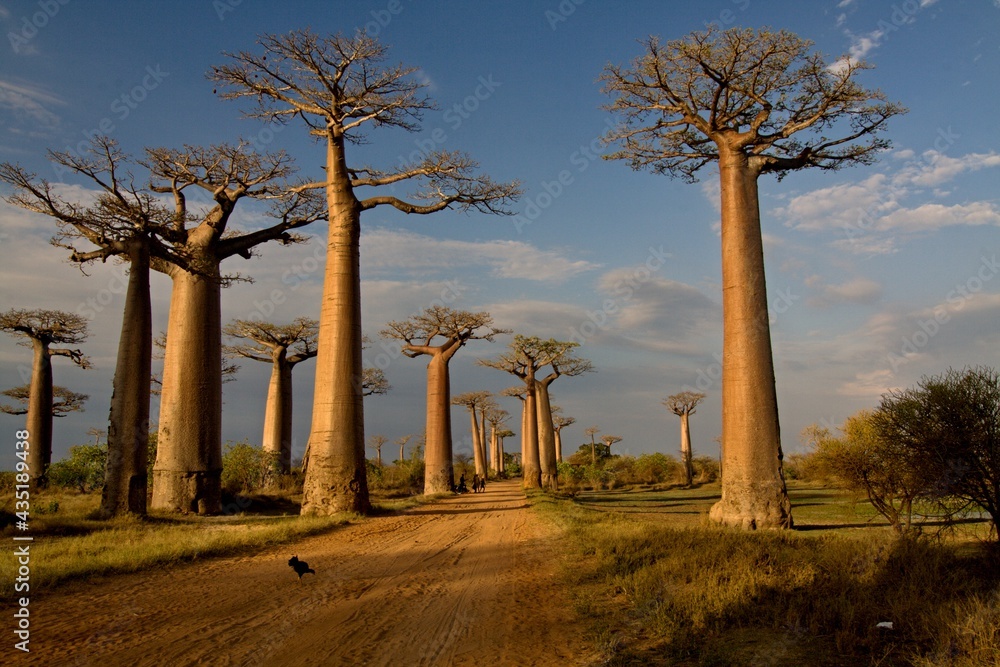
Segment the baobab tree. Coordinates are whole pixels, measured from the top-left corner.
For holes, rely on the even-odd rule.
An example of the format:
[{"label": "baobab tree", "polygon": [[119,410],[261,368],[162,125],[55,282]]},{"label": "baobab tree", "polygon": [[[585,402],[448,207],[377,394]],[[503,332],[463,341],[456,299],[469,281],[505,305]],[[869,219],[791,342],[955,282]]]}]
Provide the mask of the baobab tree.
[{"label": "baobab tree", "polygon": [[564,416],[560,414],[553,415],[553,429],[555,440],[556,458],[558,463],[563,461],[562,450],[562,440],[561,433],[562,429],[576,423],[576,418],[569,416]]},{"label": "baobab tree", "polygon": [[607,449],[607,456],[611,457],[611,446],[617,443],[622,441],[623,437],[608,434],[601,437]]},{"label": "baobab tree", "polygon": [[[521,454],[520,459],[522,470],[522,477],[524,477],[524,462],[528,460],[527,452],[533,449],[537,461],[538,446],[537,435],[537,415],[534,409],[529,412],[528,408],[527,391],[525,385],[521,384],[501,390],[501,395],[516,398],[521,404],[522,411],[521,422]],[[533,444],[529,445],[528,441],[529,437],[533,438]],[[536,466],[537,474],[540,474],[540,467]],[[540,487],[540,482],[531,488]]]},{"label": "baobab tree", "polygon": [[485,476],[487,466],[486,462],[485,449],[482,436],[482,419],[480,415],[486,411],[494,403],[491,392],[485,391],[475,391],[457,395],[452,400],[452,404],[466,407],[470,413],[475,473],[481,476]]},{"label": "baobab tree", "polygon": [[716,163],[720,177],[723,315],[723,353],[722,408],[724,467],[722,498],[710,511],[714,521],[746,528],[791,527],[791,510],[783,475],[758,198],[758,178],[772,172],[779,178],[794,170],[812,167],[831,170],[854,164],[868,164],[891,144],[880,136],[888,119],[906,111],[876,90],[866,89],[857,83],[857,75],[870,66],[848,57],[828,65],[821,54],[810,52],[811,43],[789,32],[735,28],[723,31],[713,27],[661,45],[655,36],[644,41],[644,53],[628,66],[608,66],[603,73],[604,91],[614,99],[609,107],[623,122],[609,137],[620,149],[605,157],[627,161],[632,168],[697,181],[697,172],[707,164]]},{"label": "baobab tree", "polygon": [[597,458],[595,435],[600,432],[600,429],[597,425],[586,428],[585,430],[585,434],[591,437],[591,443],[592,465],[596,466]]},{"label": "baobab tree", "polygon": [[489,469],[497,474],[502,473],[504,469],[502,452],[500,448],[500,442],[498,434],[510,417],[511,413],[495,404],[488,407],[483,413],[483,417],[490,425],[489,452]]},{"label": "baobab tree", "polygon": [[[525,423],[524,480],[525,488],[536,488],[540,486],[553,490],[557,488],[557,476],[554,437],[548,391],[548,386],[560,375],[577,375],[593,369],[589,361],[573,357],[569,352],[579,344],[551,339],[543,340],[535,336],[516,335],[507,352],[494,359],[479,360],[481,365],[507,372],[523,380],[525,384],[525,409],[535,414]],[[552,365],[552,372],[544,378],[538,378],[538,371],[547,365]],[[536,473],[538,478],[537,487],[535,483]]]},{"label": "baobab tree", "polygon": [[380,433],[369,437],[369,446],[374,449],[375,449],[377,457],[377,463],[378,467],[382,467],[382,458],[381,451],[383,446],[388,442],[388,438]]},{"label": "baobab tree", "polygon": [[79,349],[51,347],[55,344],[78,345],[88,338],[87,321],[81,316],[63,311],[38,309],[34,310],[12,309],[0,314],[0,330],[18,336],[18,344],[33,349],[32,373],[28,391],[25,429],[29,434],[27,439],[30,444],[27,454],[29,484],[35,488],[46,486],[46,471],[51,462],[54,395],[51,357],[65,357],[81,368],[89,368],[89,362]]},{"label": "baobab tree", "polygon": [[413,436],[411,433],[407,435],[401,436],[395,440],[394,444],[398,444],[400,448],[398,461],[401,462],[405,460],[405,446]]},{"label": "baobab tree", "polygon": [[452,440],[450,410],[451,403],[449,363],[456,353],[470,340],[484,340],[492,342],[497,335],[510,332],[494,327],[492,317],[486,312],[459,311],[443,306],[433,306],[406,320],[389,322],[379,335],[402,342],[402,353],[408,357],[428,356],[426,412],[425,494],[450,492],[454,485],[452,458]]},{"label": "baobab tree", "polygon": [[[16,187],[16,194],[6,200],[22,208],[48,216],[55,221],[58,231],[52,240],[53,244],[70,250],[70,260],[82,265],[114,258],[129,263],[129,274],[113,384],[113,392],[109,417],[108,456],[101,508],[102,515],[111,516],[124,512],[145,514],[148,483],[147,470],[152,326],[149,287],[149,270],[155,263],[168,261],[185,262],[168,250],[175,233],[175,213],[161,204],[153,193],[136,187],[132,160],[108,137],[96,136],[82,154],[49,151],[49,159],[58,166],[83,177],[97,189],[97,197],[82,195],[72,202],[61,197],[49,182],[11,164],[0,165],[0,180]],[[74,245],[81,240],[95,248],[80,250]]]},{"label": "baobab tree", "polygon": [[264,416],[263,437],[263,451],[273,459],[275,472],[286,475],[291,469],[292,426],[292,371],[296,365],[317,355],[318,321],[301,317],[288,324],[281,325],[251,320],[236,319],[223,327],[223,334],[249,342],[227,345],[222,348],[226,354],[271,364],[272,368]]},{"label": "baobab tree", "polygon": [[[304,29],[277,35],[262,35],[258,40],[262,53],[243,52],[228,54],[230,64],[214,67],[212,73],[224,99],[248,98],[258,104],[248,115],[266,119],[301,119],[312,135],[323,142],[326,150],[326,178],[300,187],[325,191],[329,222],[312,425],[310,439],[314,459],[305,482],[302,513],[328,514],[346,510],[365,513],[370,509],[364,459],[364,420],[360,378],[362,373],[359,248],[361,213],[385,205],[409,214],[429,214],[448,208],[504,214],[521,192],[517,183],[499,183],[476,173],[477,163],[459,152],[430,152],[421,162],[386,171],[348,163],[348,144],[367,141],[364,129],[395,128],[416,132],[422,112],[433,108],[432,102],[420,93],[424,85],[412,76],[417,69],[386,65],[387,49],[368,34],[321,36]],[[410,202],[394,193],[407,184],[417,188]],[[364,189],[394,188],[386,194],[362,195]]]},{"label": "baobab tree", "polygon": [[[72,412],[84,411],[83,405],[89,399],[88,395],[72,391],[62,386],[53,386],[52,392],[53,396],[52,413],[52,418],[61,418]],[[27,415],[30,398],[30,385],[23,385],[0,392],[0,394],[18,401],[19,405],[15,406],[7,404],[0,405],[0,412],[13,415]]]},{"label": "baobab tree", "polygon": [[667,397],[662,402],[669,410],[680,417],[681,421],[680,444],[681,459],[685,474],[685,482],[687,486],[692,486],[693,480],[692,450],[689,426],[689,416],[695,413],[697,405],[705,398],[705,393],[685,391]]},{"label": "baobab tree", "polygon": [[[204,147],[147,148],[145,163],[152,175],[151,190],[171,198],[175,209],[171,249],[185,261],[154,263],[153,268],[169,276],[172,286],[160,402],[157,458],[154,467],[152,507],[163,510],[213,513],[220,509],[222,382],[222,345],[221,288],[242,277],[222,273],[221,262],[236,255],[249,260],[257,246],[272,241],[287,244],[305,240],[293,231],[324,217],[325,210],[317,193],[289,190],[294,167],[285,153],[259,153],[245,142]],[[229,224],[238,205],[249,200],[270,201],[272,225],[251,232],[234,233]],[[211,204],[195,213],[187,202],[191,191],[208,194]]]}]

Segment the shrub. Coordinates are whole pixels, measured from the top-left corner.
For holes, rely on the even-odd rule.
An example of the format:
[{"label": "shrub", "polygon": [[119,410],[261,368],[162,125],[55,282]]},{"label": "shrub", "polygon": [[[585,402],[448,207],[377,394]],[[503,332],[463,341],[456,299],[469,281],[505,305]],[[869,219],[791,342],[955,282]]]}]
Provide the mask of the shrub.
[{"label": "shrub", "polygon": [[694,470],[694,482],[701,484],[714,482],[719,479],[720,473],[719,461],[711,457],[704,456],[702,457],[696,457],[692,459],[692,463]]},{"label": "shrub", "polygon": [[56,462],[50,465],[47,472],[49,483],[57,487],[77,489],[81,492],[89,492],[103,487],[107,456],[107,444],[84,444],[70,447],[68,458]]},{"label": "shrub", "polygon": [[274,463],[272,454],[264,452],[262,448],[254,446],[245,440],[240,442],[227,442],[223,454],[223,468],[221,478],[222,489],[230,494],[245,493],[260,490],[268,484],[272,476]]}]

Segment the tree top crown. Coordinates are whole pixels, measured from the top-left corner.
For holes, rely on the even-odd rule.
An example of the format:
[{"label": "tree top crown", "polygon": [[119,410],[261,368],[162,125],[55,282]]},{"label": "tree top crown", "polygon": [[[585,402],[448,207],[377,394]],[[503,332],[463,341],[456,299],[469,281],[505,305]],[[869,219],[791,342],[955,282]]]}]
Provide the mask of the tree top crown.
[{"label": "tree top crown", "polygon": [[712,27],[663,44],[654,36],[642,41],[644,53],[627,66],[608,65],[601,78],[605,92],[614,99],[607,108],[619,114],[622,122],[608,140],[621,148],[607,158],[625,160],[635,169],[647,169],[692,181],[700,167],[719,159],[721,150],[744,154],[757,173],[777,172],[779,177],[788,171],[810,166],[833,170],[854,163],[866,164],[891,144],[878,136],[888,118],[906,112],[902,106],[887,101],[882,92],[860,86],[855,75],[871,66],[847,56],[828,64],[820,53],[811,52],[812,43],[784,30]]}]

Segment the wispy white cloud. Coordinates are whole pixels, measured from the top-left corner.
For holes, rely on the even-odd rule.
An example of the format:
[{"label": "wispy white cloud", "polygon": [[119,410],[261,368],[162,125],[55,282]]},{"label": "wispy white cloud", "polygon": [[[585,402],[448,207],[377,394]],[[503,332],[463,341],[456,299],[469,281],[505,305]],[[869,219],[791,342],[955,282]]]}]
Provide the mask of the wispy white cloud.
[{"label": "wispy white cloud", "polygon": [[408,231],[379,228],[362,233],[362,265],[364,270],[378,274],[386,272],[404,271],[414,275],[428,275],[444,269],[487,267],[491,276],[557,283],[563,282],[581,273],[596,269],[600,265],[581,259],[574,259],[554,250],[543,250],[524,242],[500,240],[477,242],[433,238]]},{"label": "wispy white cloud", "polygon": [[823,284],[822,280],[815,276],[805,282],[816,292],[807,301],[811,306],[824,307],[841,304],[871,304],[876,302],[882,297],[882,289],[880,284],[874,281],[863,277],[855,278],[840,284]]},{"label": "wispy white cloud", "polygon": [[[65,106],[66,102],[43,86],[27,82],[10,80],[0,79],[0,112],[12,117],[15,122],[20,125],[27,124],[44,133],[59,126],[60,118],[51,108]],[[14,125],[8,121],[8,125]]]}]

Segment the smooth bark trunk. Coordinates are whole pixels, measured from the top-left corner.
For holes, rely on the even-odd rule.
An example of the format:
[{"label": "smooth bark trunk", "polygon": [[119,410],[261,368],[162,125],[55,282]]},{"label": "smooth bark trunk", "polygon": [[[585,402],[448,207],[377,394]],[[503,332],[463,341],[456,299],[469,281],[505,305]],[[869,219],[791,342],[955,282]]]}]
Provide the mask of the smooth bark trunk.
[{"label": "smooth bark trunk", "polygon": [[485,468],[482,455],[482,450],[480,436],[479,425],[477,417],[476,409],[474,405],[469,405],[468,409],[470,413],[471,427],[472,444],[475,474],[482,475]]},{"label": "smooth bark trunk", "polygon": [[147,475],[152,337],[152,324],[150,298],[149,249],[144,242],[134,242],[129,254],[130,271],[114,378],[109,420],[107,465],[100,512],[107,517],[128,513],[143,515],[147,510]]},{"label": "smooth bark trunk", "polygon": [[479,417],[479,439],[480,459],[482,463],[482,470],[479,475],[484,478],[488,478],[488,463],[486,441],[486,422],[485,409],[481,407]]},{"label": "smooth bark trunk", "polygon": [[539,460],[541,472],[541,482],[543,487],[552,491],[556,491],[558,486],[554,429],[552,421],[548,387],[548,383],[541,381],[536,381],[536,406]]},{"label": "smooth bark trunk", "polygon": [[682,463],[685,475],[685,482],[687,486],[691,486],[693,482],[692,452],[689,427],[689,413],[683,413],[680,415],[681,421],[681,439],[680,448]]},{"label": "smooth bark trunk", "polygon": [[337,134],[327,139],[327,183],[326,192],[329,214],[329,227],[323,293],[320,316],[313,414],[309,439],[310,461],[304,485],[302,513],[327,515],[343,511],[368,513],[371,509],[366,475],[364,430],[360,272],[360,206],[351,188],[344,152],[344,136]]},{"label": "smooth bark trunk", "polygon": [[291,465],[292,433],[292,365],[287,358],[287,348],[278,345],[272,352],[272,371],[268,390],[263,429],[263,450],[272,459],[274,471],[280,474],[290,473]]},{"label": "smooth bark trunk", "polygon": [[[450,411],[451,407],[450,384],[448,361],[440,352],[432,356],[427,369],[427,398],[424,494],[447,493],[454,489],[453,450]],[[399,458],[403,458],[403,447],[401,446]]]},{"label": "smooth bark trunk", "polygon": [[209,514],[221,511],[221,423],[222,419],[221,285],[217,275],[218,263],[211,250],[202,246],[204,256],[193,259],[206,275],[199,275],[174,266],[170,273],[173,284],[165,350],[156,461],[154,469],[152,508],[161,510]]},{"label": "smooth bark trunk", "polygon": [[540,464],[537,411],[537,397],[533,378],[528,378],[530,385],[526,392],[525,405],[524,450],[522,466],[524,472],[523,483],[523,488],[542,488],[542,473]]},{"label": "smooth bark trunk", "polygon": [[562,448],[561,433],[561,429],[554,429],[554,440],[555,446],[556,460],[557,464],[563,462]]},{"label": "smooth bark trunk", "polygon": [[44,488],[47,484],[47,471],[51,461],[53,423],[52,425],[53,383],[49,345],[45,342],[32,337],[33,361],[25,428],[29,433],[30,446],[27,457],[30,488]]},{"label": "smooth bark trunk", "polygon": [[768,307],[757,186],[758,173],[743,152],[720,145],[720,179],[722,201],[723,361],[722,396],[722,426],[723,456],[722,498],[711,510],[710,517],[717,522],[749,529],[768,528],[788,528],[792,526],[791,508],[783,477],[777,403],[768,316]]}]

